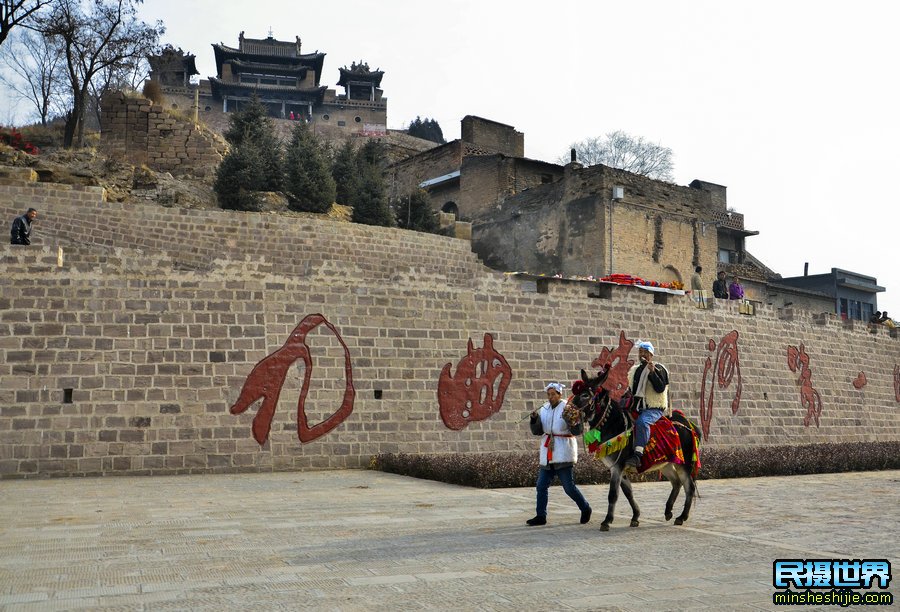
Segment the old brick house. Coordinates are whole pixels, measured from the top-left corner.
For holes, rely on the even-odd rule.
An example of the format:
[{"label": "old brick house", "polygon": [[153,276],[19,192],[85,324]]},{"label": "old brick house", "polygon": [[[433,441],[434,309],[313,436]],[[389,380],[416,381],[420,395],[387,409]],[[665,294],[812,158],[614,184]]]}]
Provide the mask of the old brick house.
[{"label": "old brick house", "polygon": [[462,120],[461,138],[390,166],[388,180],[394,198],[420,186],[429,192],[434,209],[454,213],[472,224],[473,248],[488,265],[501,270],[572,276],[603,276],[611,272],[627,273],[662,281],[688,281],[695,265],[704,266],[710,286],[717,268],[740,267],[741,273],[763,282],[767,276],[747,259],[745,238],[758,233],[744,229],[744,216],[727,208],[726,187],[699,180],[682,187],[601,165],[585,168],[576,163],[563,166],[524,157],[524,135],[513,127],[469,115]]}]

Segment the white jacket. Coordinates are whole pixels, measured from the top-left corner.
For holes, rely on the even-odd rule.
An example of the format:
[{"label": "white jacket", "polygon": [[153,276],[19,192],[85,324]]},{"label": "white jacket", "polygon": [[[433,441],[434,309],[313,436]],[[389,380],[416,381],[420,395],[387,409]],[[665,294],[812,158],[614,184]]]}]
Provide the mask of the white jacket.
[{"label": "white jacket", "polygon": [[567,402],[564,398],[555,408],[551,407],[549,402],[545,403],[539,411],[539,418],[544,433],[540,439],[540,466],[548,466],[548,457],[551,443],[552,445],[552,458],[549,463],[553,464],[560,463],[577,463],[578,451],[577,438],[571,434],[569,427],[563,418],[563,411]]}]

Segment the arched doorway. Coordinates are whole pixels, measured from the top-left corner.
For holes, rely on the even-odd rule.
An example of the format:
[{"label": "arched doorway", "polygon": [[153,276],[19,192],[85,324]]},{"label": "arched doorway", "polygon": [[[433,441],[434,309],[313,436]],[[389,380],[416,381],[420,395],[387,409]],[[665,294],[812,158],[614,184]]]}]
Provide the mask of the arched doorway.
[{"label": "arched doorway", "polygon": [[456,219],[460,218],[459,217],[458,207],[454,201],[448,201],[442,206],[441,211],[445,213],[453,214]]}]

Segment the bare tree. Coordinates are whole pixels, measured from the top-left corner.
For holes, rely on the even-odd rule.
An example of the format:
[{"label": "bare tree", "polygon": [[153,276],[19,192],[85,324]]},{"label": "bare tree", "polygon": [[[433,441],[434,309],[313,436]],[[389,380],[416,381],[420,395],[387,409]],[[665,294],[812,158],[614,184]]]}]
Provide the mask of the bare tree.
[{"label": "bare tree", "polygon": [[28,102],[43,126],[52,118],[62,114],[66,106],[66,95],[63,68],[63,50],[49,38],[37,33],[24,30],[16,33],[0,51],[0,62],[10,70],[12,74],[0,73],[0,81],[8,86],[15,96]]},{"label": "bare tree", "polygon": [[[623,131],[614,131],[603,136],[590,138],[571,144],[570,148],[575,150],[579,162],[586,166],[601,164],[646,176],[654,179],[672,182],[674,167],[672,159],[673,154],[670,148],[648,141],[641,137],[636,138]],[[559,157],[558,162],[563,164],[569,162],[569,154]]]},{"label": "bare tree", "polygon": [[70,147],[74,144],[84,146],[84,120],[94,79],[103,71],[111,67],[123,67],[146,56],[154,50],[164,29],[161,21],[151,26],[137,18],[137,7],[143,0],[89,0],[86,11],[82,9],[82,2],[78,0],[54,0],[53,10],[37,19],[42,32],[58,41],[64,50],[66,70],[72,97],[72,109],[67,115],[63,145]]},{"label": "bare tree", "polygon": [[6,40],[10,32],[14,27],[22,25],[35,15],[41,8],[51,3],[54,0],[0,0],[0,46]]}]

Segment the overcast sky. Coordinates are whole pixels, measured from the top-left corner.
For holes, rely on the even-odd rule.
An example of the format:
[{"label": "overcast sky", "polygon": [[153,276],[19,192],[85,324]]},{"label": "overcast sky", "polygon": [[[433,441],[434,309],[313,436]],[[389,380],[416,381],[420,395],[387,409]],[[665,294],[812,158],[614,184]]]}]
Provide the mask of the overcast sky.
[{"label": "overcast sky", "polygon": [[147,0],[140,11],[146,20],[162,19],[168,29],[162,40],[195,54],[202,77],[216,74],[211,43],[237,46],[238,32],[256,38],[302,39],[303,52],[326,52],[322,83],[334,88],[340,67],[361,60],[386,72],[382,84],[388,103],[388,128],[402,128],[418,115],[438,119],[447,140],[460,137],[459,119],[470,113],[511,125],[525,134],[525,156],[553,162],[574,141],[620,129],[673,149],[676,183],[685,185],[695,178],[728,186],[728,205],[744,215],[746,227],[761,233],[747,240],[748,250],[783,276],[801,275],[807,261],[810,274],[827,273],[833,266],[873,276],[889,291],[878,295],[878,305],[900,319],[900,276],[891,245],[896,238],[895,181],[900,175],[900,130],[898,88],[900,3],[888,1],[636,1],[444,0],[438,3],[404,0],[320,2],[191,0]]}]

